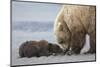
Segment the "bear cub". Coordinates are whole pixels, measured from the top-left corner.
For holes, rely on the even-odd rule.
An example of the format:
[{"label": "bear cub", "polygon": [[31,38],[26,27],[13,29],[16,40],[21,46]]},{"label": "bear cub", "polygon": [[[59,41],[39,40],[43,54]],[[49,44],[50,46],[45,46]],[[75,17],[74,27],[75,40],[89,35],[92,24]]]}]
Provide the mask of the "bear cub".
[{"label": "bear cub", "polygon": [[36,57],[45,56],[56,55],[63,52],[63,51],[57,44],[49,43],[45,40],[42,40],[38,41],[27,41],[22,44],[19,48],[19,56],[22,57]]}]

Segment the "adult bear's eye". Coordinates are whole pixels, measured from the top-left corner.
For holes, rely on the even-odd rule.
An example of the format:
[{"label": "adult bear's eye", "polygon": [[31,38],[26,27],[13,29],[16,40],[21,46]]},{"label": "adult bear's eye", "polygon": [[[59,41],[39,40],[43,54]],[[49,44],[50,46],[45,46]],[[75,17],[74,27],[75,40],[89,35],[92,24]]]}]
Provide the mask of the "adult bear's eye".
[{"label": "adult bear's eye", "polygon": [[58,28],[59,31],[63,31],[63,25],[61,23]]}]

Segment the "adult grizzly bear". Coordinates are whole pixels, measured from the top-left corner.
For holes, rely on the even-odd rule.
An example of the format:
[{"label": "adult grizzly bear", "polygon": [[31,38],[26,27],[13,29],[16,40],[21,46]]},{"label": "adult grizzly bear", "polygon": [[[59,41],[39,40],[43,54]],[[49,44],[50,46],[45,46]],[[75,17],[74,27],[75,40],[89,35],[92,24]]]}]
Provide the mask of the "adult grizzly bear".
[{"label": "adult grizzly bear", "polygon": [[57,41],[67,53],[68,50],[68,53],[72,53],[79,54],[84,45],[85,41],[85,35],[88,34],[89,34],[90,38],[90,48],[88,52],[89,53],[95,53],[96,51],[96,26],[95,28],[96,24],[96,7],[94,6],[88,6],[72,5],[64,5],[59,13],[56,18],[54,27],[54,31]]},{"label": "adult grizzly bear", "polygon": [[57,54],[55,53],[62,53],[63,52],[61,48],[57,45],[51,44],[53,43],[48,43],[47,41],[43,40],[39,41],[27,41],[22,44],[19,49],[19,53],[20,57],[31,57],[36,56],[37,57],[44,56],[48,56],[53,54],[53,53]]}]

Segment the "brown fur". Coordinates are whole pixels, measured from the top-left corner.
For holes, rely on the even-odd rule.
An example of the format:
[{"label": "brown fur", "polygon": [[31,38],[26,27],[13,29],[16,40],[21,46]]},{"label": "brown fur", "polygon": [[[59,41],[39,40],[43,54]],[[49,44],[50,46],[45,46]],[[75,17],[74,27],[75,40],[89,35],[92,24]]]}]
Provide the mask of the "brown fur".
[{"label": "brown fur", "polygon": [[45,40],[40,40],[42,41],[28,41],[22,44],[19,49],[19,53],[20,57],[31,57],[36,56],[37,57],[44,56],[48,56],[53,54],[54,52],[55,54],[58,53],[56,54],[63,52],[59,46],[51,43],[49,43]]},{"label": "brown fur", "polygon": [[55,55],[62,54],[63,54],[63,50],[56,44],[51,43],[47,44],[49,45],[49,52],[53,54],[54,52]]},{"label": "brown fur", "polygon": [[95,53],[96,51],[96,37],[95,39],[96,35],[96,28],[95,26],[96,22],[96,18],[95,14],[96,16],[95,10],[96,12],[96,7],[94,6],[85,6],[69,5],[64,5],[63,7],[57,16],[55,23],[54,31],[58,42],[64,49],[65,50],[69,51],[69,50],[73,52],[74,53],[79,54],[81,49],[83,48],[85,41],[85,35],[88,34],[90,35],[90,50],[87,52],[91,53]]},{"label": "brown fur", "polygon": [[22,44],[19,49],[19,55],[22,57],[28,57],[37,56],[35,57],[44,56],[48,56],[49,55],[48,52],[49,54],[48,49],[48,42],[44,40],[42,40],[38,42],[36,41],[28,41]]}]

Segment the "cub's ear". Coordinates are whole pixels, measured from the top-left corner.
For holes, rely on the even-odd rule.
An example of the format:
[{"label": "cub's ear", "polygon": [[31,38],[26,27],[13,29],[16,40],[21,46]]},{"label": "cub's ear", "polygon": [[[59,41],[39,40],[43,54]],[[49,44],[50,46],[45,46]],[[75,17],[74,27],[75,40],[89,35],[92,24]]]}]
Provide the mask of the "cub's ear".
[{"label": "cub's ear", "polygon": [[52,43],[48,43],[49,48],[50,48],[54,45]]},{"label": "cub's ear", "polygon": [[48,50],[51,52],[53,49],[53,44],[52,43],[48,43]]}]

